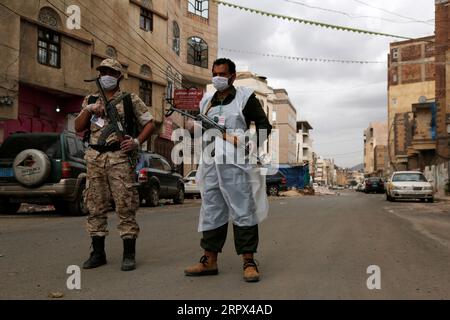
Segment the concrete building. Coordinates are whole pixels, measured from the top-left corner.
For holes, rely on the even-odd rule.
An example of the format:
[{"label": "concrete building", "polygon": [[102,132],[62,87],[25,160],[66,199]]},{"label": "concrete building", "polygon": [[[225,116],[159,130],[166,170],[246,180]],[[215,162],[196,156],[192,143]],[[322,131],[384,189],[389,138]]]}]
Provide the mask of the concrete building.
[{"label": "concrete building", "polygon": [[[390,48],[390,53],[388,57],[388,139],[389,143],[388,154],[391,171],[396,170],[406,170],[408,166],[408,148],[412,143],[412,134],[411,127],[414,119],[412,105],[421,102],[433,102],[435,97],[435,70],[434,66],[435,54],[434,37],[426,37],[418,39],[391,43]],[[426,146],[432,149],[433,146]]]},{"label": "concrete building", "polygon": [[[14,131],[37,132],[56,132],[73,128],[73,121],[80,108],[83,97],[97,88],[82,81],[97,76],[95,69],[104,58],[113,57],[120,61],[125,71],[125,78],[121,87],[128,92],[139,93],[154,115],[159,134],[153,137],[148,148],[169,157],[173,144],[166,136],[172,129],[182,125],[182,119],[176,116],[164,126],[165,98],[172,97],[174,88],[184,86],[205,89],[210,80],[212,63],[217,57],[218,19],[218,4],[212,1],[149,0],[112,0],[104,1],[74,0],[69,3],[51,0],[33,0],[23,1],[3,0],[0,9],[2,20],[0,28],[0,61],[0,133],[0,142]],[[75,5],[80,9],[81,29],[71,28],[68,10]]]},{"label": "concrete building", "polygon": [[308,164],[309,168],[309,172],[312,173],[314,169],[313,153],[313,141],[310,134],[310,130],[313,130],[312,126],[306,121],[298,121],[297,124],[297,163],[302,164]]},{"label": "concrete building", "polygon": [[316,162],[316,168],[314,182],[319,184],[323,186],[333,186],[336,184],[337,180],[337,171],[333,159],[324,159],[321,157],[319,157]]},{"label": "concrete building", "polygon": [[297,158],[296,152],[297,148],[297,111],[296,109],[290,100],[287,91],[284,89],[274,89],[275,97],[273,101],[272,121],[274,129],[278,129],[279,135],[279,162],[282,164],[297,164]]},{"label": "concrete building", "polygon": [[450,157],[450,150],[449,146],[450,140],[450,58],[450,4],[448,0],[436,1],[436,38],[435,49],[436,63],[435,67],[436,75],[436,89],[435,94],[437,106],[436,120],[437,138],[436,136],[437,145],[436,147],[438,159],[438,163],[442,163],[447,162]]},{"label": "concrete building", "polygon": [[[435,156],[432,162],[427,164],[424,171],[427,177],[434,181],[435,187],[439,193],[444,193],[446,186],[448,187],[450,179],[450,149],[449,145],[450,141],[450,78],[449,70],[450,66],[450,4],[448,0],[435,1],[435,61],[436,84],[435,89],[435,133],[435,138]],[[423,164],[419,162],[419,165]]]},{"label": "concrete building", "polygon": [[364,173],[368,176],[383,176],[387,174],[387,152],[388,134],[388,130],[387,123],[379,122],[373,122],[366,130],[364,134]]}]

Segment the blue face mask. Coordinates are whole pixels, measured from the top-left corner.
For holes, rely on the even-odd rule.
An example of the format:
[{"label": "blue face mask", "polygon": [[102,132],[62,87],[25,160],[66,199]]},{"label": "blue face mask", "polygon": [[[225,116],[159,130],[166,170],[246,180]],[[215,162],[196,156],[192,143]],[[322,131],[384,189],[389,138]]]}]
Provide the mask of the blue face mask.
[{"label": "blue face mask", "polygon": [[100,82],[102,87],[105,91],[110,91],[116,88],[118,83],[118,79],[112,76],[106,75],[107,76],[103,76],[100,78]]}]

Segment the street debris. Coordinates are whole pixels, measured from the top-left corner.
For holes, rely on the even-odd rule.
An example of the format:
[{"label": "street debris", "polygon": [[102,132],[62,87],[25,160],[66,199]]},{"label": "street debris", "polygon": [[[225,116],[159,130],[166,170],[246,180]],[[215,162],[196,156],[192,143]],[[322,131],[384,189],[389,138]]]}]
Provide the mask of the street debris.
[{"label": "street debris", "polygon": [[52,299],[59,299],[65,296],[64,295],[64,294],[60,292],[52,292],[48,294],[48,297]]}]

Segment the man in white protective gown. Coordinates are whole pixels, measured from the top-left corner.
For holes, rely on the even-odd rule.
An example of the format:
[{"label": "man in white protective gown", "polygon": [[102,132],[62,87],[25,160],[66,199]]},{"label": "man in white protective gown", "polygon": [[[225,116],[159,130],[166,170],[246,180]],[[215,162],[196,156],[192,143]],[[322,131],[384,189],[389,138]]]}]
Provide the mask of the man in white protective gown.
[{"label": "man in white protective gown", "polygon": [[226,127],[230,136],[234,138],[234,144],[228,139],[215,139],[212,155],[212,161],[201,161],[198,169],[196,178],[201,193],[202,203],[200,214],[198,231],[203,235],[200,245],[204,250],[204,254],[198,263],[185,269],[185,276],[197,276],[218,275],[217,257],[222,250],[226,240],[229,221],[233,223],[235,249],[238,255],[242,255],[243,261],[243,277],[246,282],[257,282],[260,278],[259,270],[253,256],[257,251],[259,239],[258,226],[267,216],[269,208],[266,190],[265,175],[261,174],[259,166],[252,162],[240,161],[233,156],[244,145],[245,135],[253,121],[256,128],[257,145],[262,146],[272,129],[266,114],[252,89],[233,86],[236,76],[236,66],[230,59],[217,59],[213,65],[213,85],[217,91],[213,94],[207,93],[200,103],[200,112],[207,116],[218,124]]}]

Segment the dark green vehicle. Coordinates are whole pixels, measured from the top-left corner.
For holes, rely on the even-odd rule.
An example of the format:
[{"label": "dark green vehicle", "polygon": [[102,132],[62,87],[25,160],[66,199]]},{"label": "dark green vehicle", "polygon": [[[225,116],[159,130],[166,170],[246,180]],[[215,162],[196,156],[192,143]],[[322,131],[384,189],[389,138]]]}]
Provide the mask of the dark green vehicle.
[{"label": "dark green vehicle", "polygon": [[86,164],[84,158],[84,146],[80,138],[73,133],[65,132],[61,133],[14,133],[6,139],[0,148],[0,214],[12,214],[17,212],[22,203],[37,204],[53,204],[59,213],[71,215],[86,215],[88,212],[84,205],[83,194],[86,183]]}]

